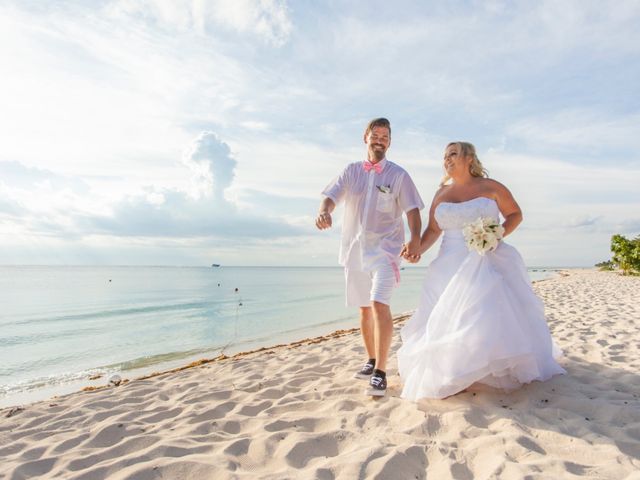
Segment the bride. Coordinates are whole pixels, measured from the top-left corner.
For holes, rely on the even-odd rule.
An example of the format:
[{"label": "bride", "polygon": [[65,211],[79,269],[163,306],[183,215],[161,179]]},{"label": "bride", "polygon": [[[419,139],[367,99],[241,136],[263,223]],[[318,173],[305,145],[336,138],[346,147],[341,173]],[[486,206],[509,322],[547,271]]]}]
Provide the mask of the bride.
[{"label": "bride", "polygon": [[[447,146],[444,158],[445,177],[432,202],[428,225],[421,238],[420,255],[428,250],[444,231],[443,239],[437,256],[428,267],[418,308],[401,331],[402,345],[398,352],[398,369],[404,385],[401,397],[413,400],[424,398],[442,398],[455,394],[476,383],[509,390],[535,380],[544,381],[557,374],[567,373],[555,361],[562,354],[552,341],[545,318],[543,303],[534,293],[522,258],[514,248],[500,240],[495,250],[482,255],[467,248],[462,228],[480,217],[490,217],[498,221],[500,213],[503,218],[504,237],[513,232],[522,220],[521,210],[508,189],[498,182],[488,178],[472,144],[464,142],[454,142]],[[406,257],[412,264],[419,260],[419,256]]]}]

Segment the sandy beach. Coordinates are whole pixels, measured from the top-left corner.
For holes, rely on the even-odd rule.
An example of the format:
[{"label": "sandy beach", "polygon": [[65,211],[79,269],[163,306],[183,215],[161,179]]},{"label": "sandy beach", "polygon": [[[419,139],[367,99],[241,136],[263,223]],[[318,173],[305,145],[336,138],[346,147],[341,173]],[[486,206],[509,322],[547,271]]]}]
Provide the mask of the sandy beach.
[{"label": "sandy beach", "polygon": [[[365,357],[358,330],[337,332],[331,335],[230,357],[97,390],[81,392],[36,403],[0,410],[0,479],[54,478],[75,479],[421,479],[640,479],[640,277],[624,277],[612,272],[580,270],[534,284],[535,290],[544,300],[553,337],[566,354],[561,362],[569,373],[544,383],[534,382],[512,393],[482,390],[464,392],[444,400],[423,400],[416,404],[399,398],[400,384],[393,352],[387,397],[376,400],[362,395],[366,382],[352,378]],[[393,350],[399,347],[398,330],[404,318],[397,318]]]}]

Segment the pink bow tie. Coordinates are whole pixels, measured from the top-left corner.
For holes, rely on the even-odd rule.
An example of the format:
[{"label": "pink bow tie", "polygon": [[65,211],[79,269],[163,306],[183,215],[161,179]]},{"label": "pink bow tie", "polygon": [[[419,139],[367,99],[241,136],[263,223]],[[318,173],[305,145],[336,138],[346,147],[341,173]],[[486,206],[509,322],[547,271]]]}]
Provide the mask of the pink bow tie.
[{"label": "pink bow tie", "polygon": [[368,161],[364,161],[363,166],[365,171],[368,172],[372,169],[374,169],[376,173],[376,174],[380,174],[382,170],[382,168],[379,164],[379,163],[374,164]]}]

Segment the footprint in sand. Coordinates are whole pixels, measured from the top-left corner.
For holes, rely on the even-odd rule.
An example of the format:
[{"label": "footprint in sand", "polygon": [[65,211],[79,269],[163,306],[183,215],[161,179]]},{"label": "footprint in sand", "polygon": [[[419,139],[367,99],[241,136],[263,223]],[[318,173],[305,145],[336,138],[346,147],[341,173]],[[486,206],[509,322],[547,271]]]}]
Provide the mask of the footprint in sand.
[{"label": "footprint in sand", "polygon": [[584,475],[589,472],[588,471],[588,467],[586,466],[571,462],[566,461],[568,462],[564,462],[564,466],[568,472],[572,473],[571,474],[580,476]]},{"label": "footprint in sand", "polygon": [[524,436],[521,436],[516,439],[516,442],[527,450],[534,451],[542,455],[546,455],[546,451],[536,443],[536,442],[529,438]]},{"label": "footprint in sand", "polygon": [[8,456],[21,451],[22,450],[27,446],[27,444],[23,442],[15,442],[5,447],[1,448],[0,449],[0,457],[3,457]]},{"label": "footprint in sand", "polygon": [[[67,451],[75,447],[83,442],[88,438],[89,438],[89,434],[82,434],[78,436],[67,440],[59,444],[53,449],[53,453],[59,454]],[[0,451],[0,457],[2,454]]]},{"label": "footprint in sand", "polygon": [[241,430],[241,426],[240,422],[233,420],[222,423],[220,429],[225,432],[229,434],[234,434],[232,435],[238,434]]},{"label": "footprint in sand", "polygon": [[35,447],[23,452],[21,455],[24,458],[28,460],[36,460],[40,459],[47,449],[47,447]]},{"label": "footprint in sand", "polygon": [[471,470],[464,463],[460,463],[456,462],[451,465],[450,469],[452,476],[455,480],[473,480],[474,476]]},{"label": "footprint in sand", "polygon": [[252,417],[256,416],[260,413],[273,405],[273,402],[269,401],[264,401],[260,403],[255,405],[247,405],[242,407],[238,412],[241,415]]},{"label": "footprint in sand", "polygon": [[[69,462],[66,468],[71,471],[75,471],[86,470],[107,459],[119,458],[127,454],[131,454],[148,448],[159,441],[161,437],[154,435],[147,435],[128,439],[111,448],[98,448],[94,450],[100,452],[93,455],[84,456],[73,460]],[[95,447],[90,442],[85,445],[89,447]],[[101,477],[92,477],[96,479]]]},{"label": "footprint in sand", "polygon": [[318,422],[315,418],[303,418],[289,421],[283,420],[278,420],[269,424],[265,425],[265,430],[271,432],[276,432],[285,430],[300,431],[311,432],[315,431],[316,426]]},{"label": "footprint in sand", "polygon": [[613,356],[609,359],[615,362],[627,362],[627,357],[623,356]]},{"label": "footprint in sand", "polygon": [[621,452],[632,457],[636,459],[640,459],[640,442],[631,442],[620,440],[615,440],[616,445]]},{"label": "footprint in sand", "polygon": [[153,414],[145,417],[141,417],[139,421],[150,424],[156,424],[161,422],[175,417],[179,415],[183,412],[183,408],[176,408],[167,410],[163,410],[162,407],[159,412]]},{"label": "footprint in sand", "polygon": [[53,467],[57,460],[56,458],[47,458],[39,460],[25,463],[19,466],[14,470],[12,478],[35,478],[47,474]]},{"label": "footprint in sand", "polygon": [[320,468],[315,471],[315,473],[314,478],[318,480],[335,480],[335,476],[331,470],[327,468]]},{"label": "footprint in sand", "polygon": [[[394,451],[386,455],[371,459],[367,464],[363,465],[366,469],[362,478],[387,478],[391,479],[402,478],[418,479],[421,480],[426,478],[426,473],[427,459],[424,447],[416,445],[408,448],[404,451]],[[455,476],[452,478],[467,478],[471,479],[473,477],[461,477]]]},{"label": "footprint in sand", "polygon": [[332,433],[328,433],[323,435],[298,442],[285,456],[285,459],[289,465],[295,468],[303,468],[313,459],[319,457],[321,458],[332,457],[339,455],[338,442]]},{"label": "footprint in sand", "polygon": [[190,419],[188,423],[193,424],[198,424],[207,421],[216,420],[222,418],[229,412],[237,406],[236,402],[229,401],[218,405],[214,408],[193,416]]},{"label": "footprint in sand", "polygon": [[234,456],[241,456],[247,454],[252,440],[248,438],[244,438],[233,442],[229,446],[224,449],[224,453]]},{"label": "footprint in sand", "polygon": [[268,388],[268,389],[260,391],[256,396],[257,398],[262,399],[269,399],[273,400],[281,398],[284,396],[283,391],[279,389],[275,388]]},{"label": "footprint in sand", "polygon": [[478,428],[482,428],[484,429],[488,428],[489,423],[486,417],[482,411],[477,410],[473,410],[465,413],[464,416],[465,420],[470,424]]},{"label": "footprint in sand", "polygon": [[120,442],[126,436],[128,436],[127,430],[119,425],[122,424],[114,424],[103,428],[97,432],[94,436],[85,446],[91,448],[103,448],[112,446]]},{"label": "footprint in sand", "polygon": [[180,403],[189,404],[206,404],[211,402],[215,400],[226,400],[230,398],[232,394],[232,390],[222,390],[205,394],[201,394],[199,390],[195,392],[190,392],[189,395],[186,395],[178,399]]}]

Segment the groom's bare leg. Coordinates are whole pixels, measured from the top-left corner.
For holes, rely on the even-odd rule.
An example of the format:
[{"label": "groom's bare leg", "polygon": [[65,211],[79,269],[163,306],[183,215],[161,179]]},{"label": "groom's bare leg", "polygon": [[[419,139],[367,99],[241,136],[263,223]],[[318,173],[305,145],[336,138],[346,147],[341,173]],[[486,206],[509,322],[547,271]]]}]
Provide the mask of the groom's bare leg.
[{"label": "groom's bare leg", "polygon": [[370,358],[376,358],[376,368],[386,372],[386,365],[391,344],[393,332],[393,322],[389,305],[373,301],[373,313],[375,324],[375,357]]},{"label": "groom's bare leg", "polygon": [[361,332],[366,351],[367,351],[368,359],[376,358],[375,354],[374,327],[374,321],[371,307],[360,307],[360,320]]}]

